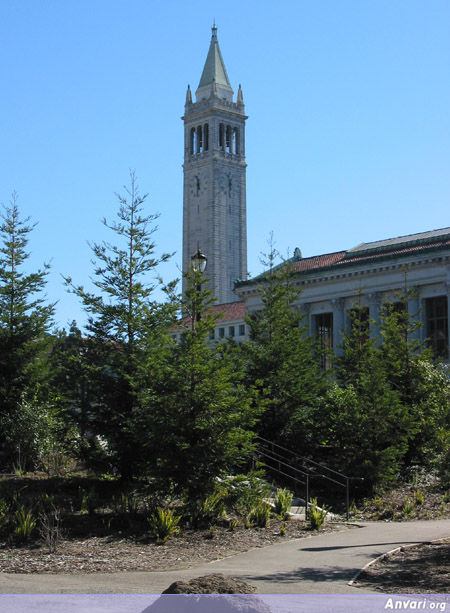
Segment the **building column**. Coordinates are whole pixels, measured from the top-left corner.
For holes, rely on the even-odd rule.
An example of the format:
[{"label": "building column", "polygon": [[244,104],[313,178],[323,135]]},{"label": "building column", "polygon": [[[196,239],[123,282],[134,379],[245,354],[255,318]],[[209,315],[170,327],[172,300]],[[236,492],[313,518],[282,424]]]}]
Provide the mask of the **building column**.
[{"label": "building column", "polygon": [[411,332],[409,340],[414,341],[421,340],[423,324],[422,326],[418,325],[423,322],[421,310],[420,297],[419,292],[419,288],[415,287],[412,292],[411,298],[409,299],[407,304],[408,312],[410,319],[411,325],[416,325],[416,329]]},{"label": "building column", "polygon": [[382,297],[381,292],[375,292],[368,295],[369,301],[369,317],[371,321],[370,324],[370,338],[379,338],[380,314],[380,305]]},{"label": "building column", "polygon": [[312,324],[310,311],[311,307],[311,304],[307,303],[303,303],[301,306],[302,312],[304,316],[304,318],[302,324],[306,326],[307,330],[307,335],[309,336],[313,336],[314,332]]},{"label": "building column", "polygon": [[341,298],[331,300],[333,307],[333,347],[334,353],[338,356],[342,354],[342,343],[344,330],[345,326],[344,315],[344,309],[345,299]]}]

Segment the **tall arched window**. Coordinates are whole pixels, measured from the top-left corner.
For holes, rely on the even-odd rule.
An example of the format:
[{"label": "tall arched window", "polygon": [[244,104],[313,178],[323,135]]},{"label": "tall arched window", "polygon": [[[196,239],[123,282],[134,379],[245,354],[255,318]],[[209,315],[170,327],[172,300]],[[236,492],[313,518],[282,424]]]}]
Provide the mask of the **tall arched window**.
[{"label": "tall arched window", "polygon": [[232,144],[231,127],[228,125],[227,124],[226,131],[226,150],[228,153],[232,153]]},{"label": "tall arched window", "polygon": [[209,126],[208,124],[204,124],[203,131],[203,145],[204,151],[208,151],[209,147]]},{"label": "tall arched window", "polygon": [[192,156],[195,152],[195,128],[191,128],[190,133],[189,148],[189,152]]},{"label": "tall arched window", "polygon": [[224,125],[225,124],[221,123],[219,125],[219,148],[223,150],[225,145]]},{"label": "tall arched window", "polygon": [[196,151],[197,153],[201,153],[203,149],[203,143],[202,126],[198,126],[196,131],[197,133],[197,146]]}]

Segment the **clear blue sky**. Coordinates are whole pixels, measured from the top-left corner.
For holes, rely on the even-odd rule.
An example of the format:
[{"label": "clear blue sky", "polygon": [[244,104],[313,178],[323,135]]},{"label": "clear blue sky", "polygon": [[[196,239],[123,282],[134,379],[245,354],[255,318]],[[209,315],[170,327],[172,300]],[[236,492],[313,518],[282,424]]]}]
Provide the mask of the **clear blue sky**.
[{"label": "clear blue sky", "polygon": [[178,276],[181,262],[183,130],[182,123],[186,86],[197,87],[209,45],[212,21],[216,20],[220,45],[233,89],[242,84],[248,119],[246,136],[248,228],[248,267],[253,276],[261,270],[259,256],[271,231],[282,254],[299,246],[305,257],[350,248],[358,243],[450,226],[450,3],[446,0],[379,0],[241,1],[71,0],[0,0],[0,70],[2,89],[0,100],[0,202],[8,203],[12,189],[18,192],[21,212],[39,223],[30,238],[31,266],[51,260],[52,268],[47,290],[50,299],[59,301],[56,318],[60,326],[84,318],[77,300],[65,292],[60,274],[71,275],[75,282],[85,283],[93,270],[87,242],[108,238],[99,220],[114,217],[118,205],[114,195],[128,180],[128,168],[135,168],[142,191],[149,192],[148,211],[161,213],[156,240],[161,251],[177,252],[161,272],[167,280]]}]

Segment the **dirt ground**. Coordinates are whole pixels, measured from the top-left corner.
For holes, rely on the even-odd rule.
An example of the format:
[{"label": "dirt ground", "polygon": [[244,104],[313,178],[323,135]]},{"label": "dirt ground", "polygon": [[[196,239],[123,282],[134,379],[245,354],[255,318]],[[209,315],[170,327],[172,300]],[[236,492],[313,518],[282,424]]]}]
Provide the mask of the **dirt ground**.
[{"label": "dirt ground", "polygon": [[386,593],[450,593],[450,537],[441,543],[425,544],[405,549],[390,555],[374,564],[361,574],[356,583],[357,587],[374,589]]},{"label": "dirt ground", "polygon": [[[4,542],[0,548],[0,572],[15,573],[84,573],[130,571],[140,570],[159,571],[187,568],[259,547],[263,547],[287,539],[309,537],[312,533],[308,523],[294,520],[283,523],[286,527],[286,536],[281,535],[281,522],[277,519],[271,519],[268,527],[246,529],[240,525],[233,531],[225,527],[216,527],[212,530],[185,530],[178,536],[169,540],[162,546],[147,538],[122,538],[104,537],[74,538],[62,541],[55,553],[51,553],[43,546],[36,545],[32,546],[10,547]],[[346,525],[329,523],[322,529],[321,533],[349,529]]]}]

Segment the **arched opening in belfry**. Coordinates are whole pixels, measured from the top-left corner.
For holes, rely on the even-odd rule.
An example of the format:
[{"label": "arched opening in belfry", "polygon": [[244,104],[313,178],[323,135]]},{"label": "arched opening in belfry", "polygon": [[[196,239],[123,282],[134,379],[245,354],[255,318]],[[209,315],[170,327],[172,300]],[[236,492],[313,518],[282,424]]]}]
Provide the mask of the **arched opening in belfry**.
[{"label": "arched opening in belfry", "polygon": [[238,155],[240,154],[240,136],[239,129],[235,127],[233,130],[233,141],[232,145],[234,153]]},{"label": "arched opening in belfry", "polygon": [[226,129],[226,150],[228,153],[232,153],[232,141],[231,128],[228,124],[227,126]]},{"label": "arched opening in belfry", "polygon": [[209,125],[206,123],[203,128],[203,147],[204,151],[208,151],[209,147]]},{"label": "arched opening in belfry", "polygon": [[196,131],[197,133],[197,144],[196,153],[201,153],[203,150],[203,140],[202,125],[198,126]]},{"label": "arched opening in belfry", "polygon": [[225,139],[224,130],[224,125],[225,124],[221,123],[219,125],[219,147],[222,151],[224,148],[224,143]]},{"label": "arched opening in belfry", "polygon": [[196,140],[195,128],[191,128],[190,132],[189,147],[189,152],[192,156],[195,152],[196,148],[195,140]]}]

